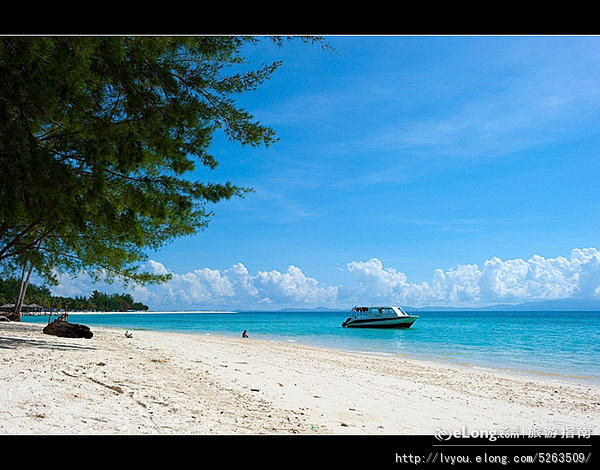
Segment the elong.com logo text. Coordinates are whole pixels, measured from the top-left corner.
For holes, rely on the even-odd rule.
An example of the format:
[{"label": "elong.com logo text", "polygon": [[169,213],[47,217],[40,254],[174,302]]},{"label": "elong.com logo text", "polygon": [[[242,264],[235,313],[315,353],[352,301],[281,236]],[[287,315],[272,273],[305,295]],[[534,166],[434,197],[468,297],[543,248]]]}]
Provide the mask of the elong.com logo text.
[{"label": "elong.com logo text", "polygon": [[447,441],[451,438],[486,438],[490,441],[493,442],[500,438],[510,438],[519,437],[521,433],[515,432],[507,432],[505,433],[492,430],[467,430],[464,425],[458,430],[453,431],[437,429],[435,433],[436,438],[441,441]]}]

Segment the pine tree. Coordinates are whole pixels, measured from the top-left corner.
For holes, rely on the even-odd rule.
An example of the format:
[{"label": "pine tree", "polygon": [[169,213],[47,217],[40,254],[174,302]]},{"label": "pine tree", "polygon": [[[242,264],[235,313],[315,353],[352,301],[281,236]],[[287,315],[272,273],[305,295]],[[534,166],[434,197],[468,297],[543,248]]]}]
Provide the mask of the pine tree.
[{"label": "pine tree", "polygon": [[34,270],[49,282],[56,282],[56,273],[85,270],[99,277],[120,278],[142,283],[166,281],[170,276],[138,272],[147,250],[158,248],[174,238],[195,233],[204,228],[213,214],[206,206],[231,197],[243,197],[250,189],[227,183],[219,184],[192,180],[187,177],[199,164],[213,170],[218,162],[208,151],[215,131],[219,128],[231,139],[250,146],[269,145],[277,141],[274,130],[257,122],[249,113],[236,105],[233,96],[256,88],[273,74],[282,62],[268,63],[255,70],[235,71],[244,60],[240,53],[242,46],[258,41],[254,37],[0,37],[0,267],[6,273]]}]

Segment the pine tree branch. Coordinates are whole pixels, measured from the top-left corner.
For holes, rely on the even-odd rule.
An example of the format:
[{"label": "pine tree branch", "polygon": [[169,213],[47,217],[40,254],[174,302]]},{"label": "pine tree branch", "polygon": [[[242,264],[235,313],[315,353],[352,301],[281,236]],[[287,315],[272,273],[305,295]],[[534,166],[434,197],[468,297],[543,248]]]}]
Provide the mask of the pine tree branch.
[{"label": "pine tree branch", "polygon": [[17,235],[0,250],[0,260],[1,260],[13,255],[6,256],[7,251],[13,246],[17,244],[19,241],[21,239],[37,225],[40,221],[35,221],[29,225],[21,232]]}]

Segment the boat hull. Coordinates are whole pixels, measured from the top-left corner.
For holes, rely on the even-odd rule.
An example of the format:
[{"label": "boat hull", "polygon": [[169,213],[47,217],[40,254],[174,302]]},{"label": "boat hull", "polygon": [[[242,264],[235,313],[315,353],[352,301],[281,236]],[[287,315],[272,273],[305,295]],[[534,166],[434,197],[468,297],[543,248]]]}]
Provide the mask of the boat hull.
[{"label": "boat hull", "polygon": [[405,317],[388,318],[368,319],[349,319],[341,325],[350,328],[409,328],[416,320],[419,316],[409,316]]}]

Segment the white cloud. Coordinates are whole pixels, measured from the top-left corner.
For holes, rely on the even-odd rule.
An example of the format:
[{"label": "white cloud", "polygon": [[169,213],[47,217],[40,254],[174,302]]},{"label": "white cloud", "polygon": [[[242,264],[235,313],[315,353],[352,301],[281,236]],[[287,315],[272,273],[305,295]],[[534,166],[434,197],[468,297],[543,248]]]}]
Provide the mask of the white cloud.
[{"label": "white cloud", "polygon": [[572,250],[572,255],[573,263],[578,267],[576,274],[578,281],[578,286],[581,296],[600,297],[600,252],[592,247],[585,249],[576,249]]},{"label": "white cloud", "polygon": [[288,267],[287,272],[283,273],[273,270],[269,272],[263,271],[259,271],[258,275],[254,278],[254,283],[260,290],[261,295],[269,298],[271,302],[290,303],[296,303],[315,306],[322,304],[329,304],[335,301],[337,296],[337,288],[323,286],[316,279],[305,276],[303,272],[297,267],[292,265]]},{"label": "white cloud", "polygon": [[374,299],[417,306],[432,305],[465,306],[487,305],[502,302],[512,303],[536,300],[561,299],[571,297],[600,298],[600,251],[594,248],[573,249],[569,259],[562,257],[550,258],[534,255],[526,261],[518,258],[505,260],[495,257],[486,260],[481,268],[476,265],[460,265],[446,271],[439,269],[435,269],[431,282],[415,283],[408,282],[406,275],[391,268],[384,268],[380,260],[375,258],[365,262],[352,262],[347,264],[348,271],[357,275],[359,283],[358,293]]},{"label": "white cloud", "polygon": [[[93,282],[87,273],[80,273],[76,276],[72,276],[65,274],[60,274],[56,275],[59,285],[50,287],[51,292],[55,296],[71,297],[84,296],[91,296],[90,285]],[[36,284],[38,284],[35,279],[31,281]]]},{"label": "white cloud", "polygon": [[[473,264],[458,265],[449,269],[435,269],[429,282],[411,282],[406,274],[392,267],[385,267],[380,259],[374,258],[364,261],[353,261],[346,264],[346,269],[350,276],[350,283],[344,286],[329,286],[306,274],[298,267],[291,264],[285,272],[275,270],[250,273],[244,264],[236,263],[231,268],[222,270],[205,267],[184,273],[172,273],[172,280],[160,285],[132,286],[129,290],[136,300],[146,303],[153,309],[182,309],[219,308],[228,309],[275,308],[301,306],[309,308],[319,306],[346,308],[350,305],[365,303],[391,303],[414,306],[476,306],[575,297],[600,299],[600,251],[595,248],[575,249],[571,251],[569,258],[560,256],[550,259],[536,254],[526,260],[518,258],[502,260],[496,256],[484,261],[481,266]],[[56,296],[89,295],[94,288],[109,293],[124,291],[118,283],[108,285],[102,282],[94,284],[91,277],[84,272],[74,278],[66,275],[59,276],[59,286],[50,288]],[[169,270],[161,263],[150,259],[142,268],[146,271],[164,275]]]},{"label": "white cloud", "polygon": [[509,301],[524,298],[527,292],[527,287],[524,281],[526,275],[528,271],[528,264],[521,259],[508,260],[503,261],[495,256],[485,262],[478,281],[479,287],[479,297],[485,299],[501,299]]},{"label": "white cloud", "polygon": [[[307,276],[296,266],[290,265],[286,272],[272,271],[260,271],[253,276],[242,263],[236,263],[230,269],[220,270],[206,267],[183,273],[172,273],[172,279],[163,284],[142,286],[136,285],[129,289],[136,300],[146,303],[154,309],[238,308],[270,307],[303,305],[309,307],[334,304],[337,296],[337,288],[325,286],[315,279]],[[116,291],[102,282],[93,285],[90,277],[85,273],[81,273],[75,279],[65,276],[60,276],[60,285],[52,289],[55,295],[89,295],[92,289],[108,292]],[[166,274],[169,270],[161,263],[150,259],[140,270],[157,274]]]},{"label": "white cloud", "polygon": [[149,260],[147,264],[142,267],[142,271],[147,271],[153,274],[157,274],[162,275],[169,273],[165,266],[161,263],[157,262],[153,260]]},{"label": "white cloud", "polygon": [[476,265],[460,265],[445,272],[441,269],[436,269],[433,275],[433,279],[431,283],[432,295],[433,299],[445,299],[449,304],[456,305],[460,305],[475,301],[478,295],[479,288],[478,283],[481,273]]},{"label": "white cloud", "polygon": [[392,268],[384,268],[381,261],[377,258],[373,258],[365,262],[353,262],[347,263],[348,270],[355,275],[359,281],[359,288],[350,290],[349,300],[361,303],[372,301],[382,301],[386,303],[393,301],[402,299],[404,303],[410,302],[411,303],[423,301],[431,297],[431,289],[427,283],[418,284],[408,282],[406,274],[399,272]]}]

